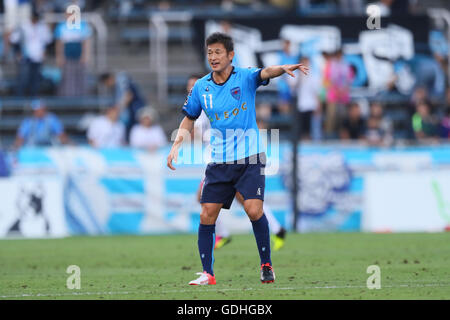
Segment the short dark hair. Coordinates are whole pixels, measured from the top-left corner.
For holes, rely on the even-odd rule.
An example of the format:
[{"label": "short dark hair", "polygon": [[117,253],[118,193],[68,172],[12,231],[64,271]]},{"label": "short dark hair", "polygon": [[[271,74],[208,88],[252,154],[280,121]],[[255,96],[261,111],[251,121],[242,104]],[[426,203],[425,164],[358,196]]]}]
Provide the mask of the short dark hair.
[{"label": "short dark hair", "polygon": [[232,38],[228,35],[224,33],[218,32],[216,32],[208,36],[205,42],[205,47],[217,43],[222,43],[226,49],[227,53],[233,51],[234,51],[234,44]]},{"label": "short dark hair", "polygon": [[104,72],[106,73],[102,73],[99,78],[101,83],[103,83],[107,80],[112,76],[112,73],[108,72]]}]

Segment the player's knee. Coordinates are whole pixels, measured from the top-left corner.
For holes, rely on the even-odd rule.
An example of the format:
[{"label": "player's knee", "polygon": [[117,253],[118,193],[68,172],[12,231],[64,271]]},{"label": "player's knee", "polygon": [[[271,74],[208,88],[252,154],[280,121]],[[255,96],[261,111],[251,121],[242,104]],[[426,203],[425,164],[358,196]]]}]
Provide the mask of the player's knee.
[{"label": "player's knee", "polygon": [[217,214],[216,210],[213,209],[205,206],[205,207],[202,208],[202,210],[200,214],[200,222],[203,224],[214,224],[217,218]]},{"label": "player's knee", "polygon": [[250,220],[254,221],[258,220],[262,217],[263,213],[263,210],[257,206],[253,206],[255,207],[250,207],[246,209],[246,212]]}]

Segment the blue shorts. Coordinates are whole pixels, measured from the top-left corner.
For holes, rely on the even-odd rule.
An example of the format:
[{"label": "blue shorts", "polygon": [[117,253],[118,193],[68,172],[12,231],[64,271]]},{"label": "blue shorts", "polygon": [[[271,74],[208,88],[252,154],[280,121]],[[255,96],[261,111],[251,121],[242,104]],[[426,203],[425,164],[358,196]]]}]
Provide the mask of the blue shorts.
[{"label": "blue shorts", "polygon": [[265,180],[264,170],[266,162],[266,158],[265,153],[261,153],[237,161],[224,163],[209,163],[205,172],[205,177],[202,189],[200,203],[222,203],[225,210],[230,208],[237,191],[240,192],[245,200],[252,199],[257,199],[264,200]]}]

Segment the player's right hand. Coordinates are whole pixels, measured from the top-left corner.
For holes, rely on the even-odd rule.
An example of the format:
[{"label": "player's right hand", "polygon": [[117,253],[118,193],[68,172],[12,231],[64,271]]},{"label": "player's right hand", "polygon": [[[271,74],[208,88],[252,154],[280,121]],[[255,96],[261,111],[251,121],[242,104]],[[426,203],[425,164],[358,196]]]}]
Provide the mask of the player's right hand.
[{"label": "player's right hand", "polygon": [[295,78],[293,71],[297,70],[297,69],[301,71],[303,74],[308,75],[309,68],[306,66],[302,64],[292,64],[288,65],[283,65],[282,68],[284,71],[286,73],[292,77]]},{"label": "player's right hand", "polygon": [[170,169],[175,170],[177,169],[172,165],[172,161],[175,161],[173,162],[177,163],[178,155],[178,148],[174,146],[173,146],[167,158],[167,165]]}]

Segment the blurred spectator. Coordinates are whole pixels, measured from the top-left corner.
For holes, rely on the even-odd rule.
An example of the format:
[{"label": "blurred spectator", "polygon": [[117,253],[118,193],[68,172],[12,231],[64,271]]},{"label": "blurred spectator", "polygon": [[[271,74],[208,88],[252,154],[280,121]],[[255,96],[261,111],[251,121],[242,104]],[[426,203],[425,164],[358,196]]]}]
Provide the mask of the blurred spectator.
[{"label": "blurred spectator", "polygon": [[52,36],[49,28],[44,22],[40,21],[40,17],[37,12],[33,12],[32,17],[30,22],[25,22],[11,34],[10,40],[18,49],[18,59],[19,63],[18,82],[16,93],[19,97],[27,94],[35,97],[39,92],[41,80],[41,67],[45,57],[46,46],[52,41]]},{"label": "blurred spectator", "polygon": [[[79,28],[69,28],[65,20],[58,24],[55,29],[56,48],[56,63],[62,70],[62,78],[59,90],[59,95],[64,96],[85,96],[87,93],[87,79],[86,72],[89,61],[91,46],[90,38],[92,34],[91,27],[85,21],[81,21]],[[70,18],[70,14],[66,13],[66,18]]]},{"label": "blurred spectator", "polygon": [[414,90],[412,95],[411,95],[408,113],[409,113],[410,117],[414,117],[413,116],[416,112],[418,104],[425,103],[431,108],[432,106],[431,102],[429,98],[427,89],[425,87],[421,87],[419,86]]},{"label": "blurred spectator", "polygon": [[358,103],[354,102],[349,105],[348,110],[348,114],[347,118],[343,121],[340,132],[340,138],[344,140],[363,140],[365,137],[366,123],[362,117],[360,107]]},{"label": "blurred spectator", "polygon": [[32,100],[31,107],[33,111],[33,116],[29,118],[24,119],[19,127],[14,147],[19,148],[23,146],[48,146],[60,143],[67,143],[68,139],[66,135],[62,124],[56,115],[48,112],[45,103],[41,100]]},{"label": "blurred spectator", "polygon": [[416,111],[412,118],[412,126],[415,137],[418,141],[429,141],[432,139],[437,137],[438,125],[438,121],[436,117],[431,113],[430,106],[425,102],[421,102],[417,104]]},{"label": "blurred spectator", "polygon": [[409,62],[412,66],[412,69],[416,78],[416,82],[415,86],[425,87],[430,95],[431,99],[442,99],[444,95],[445,91],[445,73],[438,61],[431,57],[416,54],[414,58]]},{"label": "blurred spectator", "polygon": [[441,118],[440,129],[440,137],[444,139],[450,139],[450,106],[448,106],[444,111],[444,115],[442,119]]},{"label": "blurred spectator", "polygon": [[422,54],[415,54],[413,58],[406,60],[405,58],[401,57],[395,60],[390,60],[394,68],[394,72],[392,77],[388,82],[388,90],[405,95],[410,95],[412,90],[419,87],[426,88],[432,99],[442,99],[445,90],[446,80],[446,74],[443,67],[438,59],[436,55],[432,57]]},{"label": "blurred spectator", "polygon": [[367,121],[367,129],[365,135],[367,141],[369,145],[382,146],[388,146],[392,144],[393,140],[393,126],[391,121],[383,115],[383,107],[379,102],[375,102],[371,104],[369,117]]},{"label": "blurred spectator", "polygon": [[136,122],[136,114],[138,110],[144,106],[146,102],[142,96],[141,96],[139,88],[125,72],[119,72],[117,73],[106,73],[101,75],[100,78],[101,83],[106,86],[107,90],[112,90],[112,94],[114,95],[114,106],[117,107],[120,113],[119,119],[125,126],[125,137],[126,141],[129,141],[129,136],[131,129]]},{"label": "blurred spectator", "polygon": [[411,96],[411,104],[414,108],[415,109],[418,104],[424,102],[425,102],[428,104],[430,103],[427,89],[424,87],[419,86],[414,90],[412,95]]},{"label": "blurred spectator", "polygon": [[[297,96],[297,107],[299,111],[299,116],[298,123],[300,126],[300,130],[301,138],[319,140],[321,139],[321,106],[319,98],[321,87],[319,74],[315,72],[312,72],[307,76],[299,74],[297,78],[290,78],[296,82],[294,89]],[[308,57],[304,57],[300,59],[299,63],[309,67],[310,65],[310,61]]]},{"label": "blurred spectator", "polygon": [[325,71],[329,69],[329,66],[331,62],[331,54],[327,52],[323,51],[322,53],[323,63],[319,64],[320,84],[319,100],[321,104],[321,110],[323,115],[324,110],[327,110],[327,90],[329,86],[327,78],[325,76]]},{"label": "blurred spectator", "polygon": [[268,129],[268,122],[272,114],[272,106],[268,103],[261,103],[256,106],[256,117],[257,125],[259,129]]},{"label": "blurred spectator", "polygon": [[350,100],[350,88],[354,77],[352,68],[343,58],[343,52],[341,48],[333,55],[329,59],[325,66],[324,73],[324,82],[326,93],[326,112],[325,131],[328,137],[332,137],[335,135],[336,129],[340,124],[342,116],[345,112],[345,108]]},{"label": "blurred spectator", "polygon": [[5,0],[3,3],[5,12],[4,16],[5,18],[3,38],[4,36],[4,51],[3,56],[6,60],[9,56],[9,43],[10,37],[13,31],[25,24],[29,23],[31,17],[32,5],[31,0]]},{"label": "blurred spectator", "polygon": [[0,151],[0,177],[6,177],[10,175],[10,169],[8,163],[6,154],[1,150]]},{"label": "blurred spectator", "polygon": [[410,95],[416,85],[417,75],[414,73],[413,66],[414,65],[411,60],[408,61],[402,58],[390,61],[393,65],[393,73],[388,81],[387,86],[388,92],[404,95]]},{"label": "blurred spectator", "polygon": [[119,114],[120,110],[116,107],[111,107],[106,110],[105,115],[102,115],[93,120],[88,129],[87,134],[88,141],[93,147],[102,148],[114,148],[123,146],[125,143],[125,128],[123,124],[119,121]]},{"label": "blurred spectator", "polygon": [[447,86],[446,92],[444,105],[444,109],[446,108],[450,108],[450,85],[448,88]]},{"label": "blurred spectator", "polygon": [[[440,22],[435,25],[434,29],[430,31],[429,36],[429,46],[433,55],[434,59],[438,62],[442,70],[448,70],[449,45],[447,39],[445,35],[445,27],[443,22]],[[446,81],[448,84],[448,74],[446,74]],[[440,21],[439,19],[435,21]]]},{"label": "blurred spectator", "polygon": [[147,106],[139,110],[137,114],[139,120],[139,124],[134,125],[131,131],[130,136],[130,145],[133,147],[146,149],[152,151],[163,146],[167,144],[167,138],[161,126],[157,122],[158,119],[156,110],[151,107]]},{"label": "blurred spectator", "polygon": [[[288,82],[288,75],[284,74],[278,78],[277,85],[278,83],[278,100],[279,98],[278,107],[280,112],[285,114],[289,114],[293,96]],[[279,58],[278,65],[293,64],[297,63],[299,59],[298,55],[292,52],[291,44],[290,40],[284,39],[282,49],[279,53]]]}]

